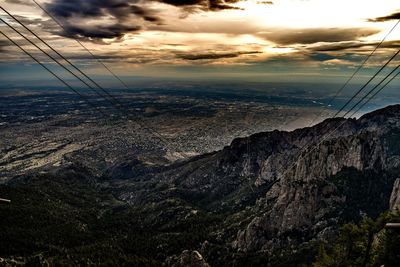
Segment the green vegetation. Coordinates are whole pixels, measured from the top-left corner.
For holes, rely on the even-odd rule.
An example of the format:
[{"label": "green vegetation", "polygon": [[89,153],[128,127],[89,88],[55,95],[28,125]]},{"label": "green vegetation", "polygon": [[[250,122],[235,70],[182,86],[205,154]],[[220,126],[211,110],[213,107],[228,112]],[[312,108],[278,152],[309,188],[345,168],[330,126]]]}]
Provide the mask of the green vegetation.
[{"label": "green vegetation", "polygon": [[11,199],[12,203],[8,205],[0,205],[0,257],[8,261],[16,260],[22,262],[33,264],[41,259],[53,266],[160,266],[168,256],[179,254],[185,249],[197,249],[203,241],[209,238],[212,229],[222,222],[224,217],[203,211],[192,212],[194,208],[179,200],[169,200],[137,208],[132,207],[116,200],[111,194],[83,176],[72,172],[64,174],[50,174],[37,175],[10,185],[0,185],[0,196]]},{"label": "green vegetation", "polygon": [[[385,213],[375,220],[368,218],[362,219],[359,224],[345,224],[341,229],[335,245],[310,243],[296,249],[295,254],[292,248],[276,253],[269,254],[265,252],[237,252],[229,245],[239,229],[244,226],[238,223],[251,219],[251,210],[234,214],[209,212],[179,198],[171,198],[155,203],[151,203],[138,207],[131,206],[117,200],[109,191],[90,179],[79,170],[63,173],[39,174],[21,179],[8,185],[0,185],[0,196],[11,199],[13,203],[0,205],[0,264],[3,258],[6,262],[21,262],[31,266],[41,266],[40,263],[47,263],[51,266],[161,266],[168,256],[181,253],[185,249],[199,249],[207,239],[207,249],[202,254],[212,266],[298,266],[300,262],[309,267],[314,260],[314,267],[359,266],[394,266],[400,259],[400,238],[398,233],[383,229],[385,223],[394,219],[397,214]],[[334,181],[348,198],[352,205],[361,204],[364,210],[368,203],[374,210],[376,201],[365,203],[359,200],[363,195],[346,191],[346,187],[350,187],[363,177],[350,169],[336,177]],[[366,179],[374,180],[376,176],[372,172]],[[356,211],[343,206],[344,211],[350,213]],[[376,197],[371,186],[370,197]],[[346,180],[347,176],[354,179]]]},{"label": "green vegetation", "polygon": [[340,232],[335,245],[330,247],[326,244],[320,244],[319,253],[312,267],[329,267],[352,266],[356,267],[377,266],[393,267],[398,266],[400,259],[400,232],[393,230],[387,230],[384,227],[387,222],[400,221],[400,213],[391,213],[387,212],[380,215],[376,220],[366,217],[358,224],[346,224],[341,227]]},{"label": "green vegetation", "polygon": [[393,129],[383,136],[383,138],[388,148],[388,152],[390,156],[395,155],[400,155],[400,129]]},{"label": "green vegetation", "polygon": [[337,206],[337,211],[341,219],[340,223],[343,224],[348,222],[361,220],[364,212],[375,218],[379,216],[381,212],[388,209],[389,198],[392,190],[394,180],[397,176],[397,173],[391,173],[389,174],[382,171],[377,172],[375,169],[360,171],[352,167],[350,168],[345,168],[329,179],[336,187],[338,192],[346,199],[345,203]]}]

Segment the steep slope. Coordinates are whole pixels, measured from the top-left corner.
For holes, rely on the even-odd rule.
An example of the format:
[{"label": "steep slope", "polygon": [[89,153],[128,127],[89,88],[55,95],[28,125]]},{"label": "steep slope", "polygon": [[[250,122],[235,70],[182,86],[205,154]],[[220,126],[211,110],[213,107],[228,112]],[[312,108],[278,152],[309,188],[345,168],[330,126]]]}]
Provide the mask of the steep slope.
[{"label": "steep slope", "polygon": [[[358,119],[329,119],[315,126],[288,132],[276,131],[256,134],[247,138],[235,139],[232,144],[220,151],[175,164],[164,169],[154,170],[140,177],[141,182],[116,186],[119,198],[133,205],[160,201],[167,198],[178,198],[209,211],[226,214],[229,224],[220,230],[226,234],[226,245],[245,253],[261,251],[271,253],[284,250],[295,251],[299,246],[328,238],[334,233],[339,225],[349,221],[358,221],[363,215],[376,216],[381,212],[388,209],[394,181],[399,176],[400,150],[398,145],[400,138],[400,106],[396,105],[370,113]],[[338,128],[332,135],[326,135],[328,130]],[[303,146],[310,147],[303,151]]]}]

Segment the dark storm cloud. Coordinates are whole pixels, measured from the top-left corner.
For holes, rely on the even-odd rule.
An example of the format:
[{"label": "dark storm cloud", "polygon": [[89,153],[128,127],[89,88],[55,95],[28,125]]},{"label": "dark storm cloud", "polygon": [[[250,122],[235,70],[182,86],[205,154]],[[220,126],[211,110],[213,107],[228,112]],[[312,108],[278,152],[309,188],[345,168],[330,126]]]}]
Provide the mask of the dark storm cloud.
[{"label": "dark storm cloud", "polygon": [[34,3],[30,1],[24,0],[5,0],[6,3],[15,4],[30,6],[34,5]]},{"label": "dark storm cloud", "polygon": [[136,15],[143,18],[150,17],[154,17],[155,13],[152,10],[144,8],[137,4],[142,1],[130,0],[71,0],[67,1],[61,0],[56,0],[46,5],[49,11],[55,15],[59,17],[68,18],[73,17],[79,15],[83,17],[99,17],[109,15],[121,20],[128,19],[132,15]]},{"label": "dark storm cloud", "polygon": [[335,42],[352,41],[357,40],[362,37],[366,37],[378,33],[379,31],[374,29],[356,28],[320,28],[318,29],[299,29],[301,30],[284,29],[277,31],[265,33],[260,33],[259,36],[280,45],[303,44],[310,44],[322,42]]},{"label": "dark storm cloud", "polygon": [[[331,52],[349,50],[359,49],[373,47],[377,46],[380,42],[340,42],[338,43],[326,44],[318,46],[317,46],[310,49],[314,51],[327,52]],[[383,43],[380,47],[383,48],[400,48],[400,40],[395,40],[397,41],[387,41]]]},{"label": "dark storm cloud", "polygon": [[257,4],[269,5],[273,5],[274,3],[271,1],[258,1]]},{"label": "dark storm cloud", "polygon": [[234,4],[240,1],[241,0],[230,0],[226,1],[220,0],[209,0],[208,3],[208,8],[211,10],[215,11],[227,9],[240,9],[237,7],[231,5]]},{"label": "dark storm cloud", "polygon": [[400,19],[400,12],[397,12],[386,16],[374,18],[375,19],[370,19],[367,21],[374,22],[383,22],[387,21]]},{"label": "dark storm cloud", "polygon": [[[66,30],[62,35],[71,37],[86,38],[91,40],[109,38],[121,38],[127,33],[134,32],[140,30],[145,22],[153,24],[159,24],[163,21],[157,15],[158,11],[152,9],[148,7],[149,2],[158,2],[184,8],[191,8],[194,10],[208,10],[215,11],[227,9],[237,9],[231,5],[242,0],[152,0],[148,1],[142,0],[71,0],[67,1],[63,0],[54,0],[53,2],[46,4],[46,8],[54,15],[58,18],[63,20]],[[90,19],[99,19],[99,23],[105,17],[114,19],[116,23],[109,25],[103,23],[94,25],[88,26],[85,22]],[[83,23],[76,23],[78,18]]]},{"label": "dark storm cloud", "polygon": [[376,43],[358,42],[337,42],[339,43],[335,43],[317,46],[318,47],[313,47],[311,50],[324,52],[324,51],[328,52],[330,51],[334,52],[335,51],[339,51],[351,49],[356,49],[370,46],[375,44]]},{"label": "dark storm cloud", "polygon": [[[147,21],[153,23],[158,23],[162,20],[156,14],[154,10],[140,6],[141,0],[135,0],[71,0],[67,1],[61,0],[56,0],[51,3],[46,4],[46,8],[54,15],[58,18],[63,20],[66,29],[63,35],[91,39],[118,38],[122,38],[126,33],[135,32],[142,28],[143,21]],[[114,22],[110,23],[101,23],[103,18],[112,18]],[[99,23],[85,23],[91,19],[95,21],[98,20]],[[79,20],[83,23],[76,23],[76,20]]]},{"label": "dark storm cloud", "polygon": [[80,27],[69,25],[65,33],[68,36],[77,36],[89,38],[91,39],[116,38],[118,39],[123,37],[124,34],[128,32],[132,32],[140,30],[142,28],[139,26],[134,26],[119,24],[113,24],[115,25],[107,26],[85,27]]},{"label": "dark storm cloud", "polygon": [[11,43],[5,40],[0,40],[0,51],[4,51],[7,49],[4,49],[11,45]]},{"label": "dark storm cloud", "polygon": [[189,60],[208,60],[226,58],[233,58],[238,57],[242,55],[254,54],[258,54],[262,52],[256,51],[242,51],[240,52],[218,53],[211,53],[191,54],[178,54],[177,57],[182,59]]},{"label": "dark storm cloud", "polygon": [[189,0],[155,0],[159,2],[160,2],[179,7],[195,7],[207,10],[218,11],[218,10],[231,9],[239,9],[236,7],[231,5],[233,4],[241,1],[243,0]]},{"label": "dark storm cloud", "polygon": [[[145,53],[135,53],[131,54],[131,53],[109,52],[104,52],[103,54],[97,55],[96,54],[96,58],[102,60],[100,61],[108,62],[112,62],[121,64],[122,62],[127,63],[138,64],[154,62],[160,59],[160,56],[154,56],[148,55]],[[92,56],[86,53],[82,53],[84,54],[75,54],[69,55],[69,59],[75,60],[78,61],[82,61],[86,63],[89,61],[94,60]]]},{"label": "dark storm cloud", "polygon": [[400,47],[400,40],[395,40],[393,41],[388,41],[383,44],[382,47],[386,48],[390,48],[399,49]]}]

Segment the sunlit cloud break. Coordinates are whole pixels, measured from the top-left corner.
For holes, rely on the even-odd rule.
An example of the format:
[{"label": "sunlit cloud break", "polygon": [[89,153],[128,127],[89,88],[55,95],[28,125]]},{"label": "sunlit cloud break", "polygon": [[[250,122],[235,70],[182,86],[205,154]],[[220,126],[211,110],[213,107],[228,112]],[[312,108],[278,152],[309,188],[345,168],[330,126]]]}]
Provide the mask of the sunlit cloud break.
[{"label": "sunlit cloud break", "polygon": [[[79,0],[64,1],[60,0],[37,1],[63,25],[64,29],[59,27],[31,1],[5,0],[3,7],[16,16],[67,55],[90,68],[95,66],[86,53],[71,39],[79,39],[97,56],[121,71],[121,75],[129,75],[134,72],[146,76],[157,75],[153,68],[162,68],[172,75],[180,75],[176,67],[189,65],[206,67],[219,65],[223,68],[241,68],[241,72],[254,74],[275,72],[278,63],[280,72],[284,72],[283,66],[301,68],[301,72],[314,73],[319,70],[345,71],[350,68],[381,39],[399,18],[399,8],[394,1],[384,0],[378,5],[373,0],[361,1],[345,1],[292,0],[270,1],[242,0],[191,0],[187,1],[169,0],[110,0],[106,1],[92,0],[87,1]],[[382,46],[383,50],[377,55],[376,63],[381,62],[395,49],[399,47],[400,31],[393,32]],[[1,41],[0,50],[6,52],[1,62],[25,62],[26,58],[8,42]],[[3,24],[2,29],[18,40]],[[3,12],[1,17],[12,22]]]}]

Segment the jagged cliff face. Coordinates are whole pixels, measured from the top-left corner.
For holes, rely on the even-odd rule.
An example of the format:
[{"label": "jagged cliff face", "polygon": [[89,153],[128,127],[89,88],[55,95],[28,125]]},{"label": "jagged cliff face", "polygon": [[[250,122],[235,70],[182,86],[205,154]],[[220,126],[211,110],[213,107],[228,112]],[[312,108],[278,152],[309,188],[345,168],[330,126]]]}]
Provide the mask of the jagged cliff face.
[{"label": "jagged cliff face", "polygon": [[[284,176],[270,188],[261,202],[266,212],[259,217],[254,218],[247,228],[239,232],[235,244],[238,249],[245,251],[261,249],[278,248],[289,243],[295,244],[300,234],[300,241],[315,237],[324,238],[329,232],[329,227],[337,225],[341,214],[331,215],[336,212],[337,208],[346,204],[346,196],[342,195],[337,186],[330,178],[335,176],[344,169],[352,169],[356,172],[383,170],[386,166],[386,157],[385,148],[382,142],[375,134],[367,133],[353,136],[339,137],[324,142],[313,151],[298,160],[293,168],[285,171]],[[292,238],[293,242],[284,242],[281,237],[287,240]],[[263,238],[254,238],[259,235]],[[360,210],[360,212],[368,212]]]},{"label": "jagged cliff face", "polygon": [[[269,252],[285,248],[290,249],[313,240],[329,238],[341,223],[358,219],[365,214],[373,216],[391,207],[399,207],[399,182],[394,178],[399,177],[400,157],[400,106],[392,106],[385,109],[368,114],[357,120],[331,119],[312,127],[289,132],[276,131],[257,134],[247,138],[235,139],[232,144],[221,151],[198,157],[186,162],[178,163],[163,169],[151,170],[140,179],[146,183],[128,188],[118,187],[120,198],[134,205],[157,201],[167,198],[178,197],[202,207],[207,210],[228,212],[228,217],[240,227],[236,233],[227,237],[233,248],[239,251],[264,251]],[[336,128],[335,132],[327,136],[326,131]]]},{"label": "jagged cliff face", "polygon": [[[349,121],[344,123],[344,129],[338,129],[338,134],[319,144],[318,138],[312,141],[317,143],[308,153],[296,160],[293,168],[287,170],[282,166],[284,170],[283,177],[270,188],[262,202],[265,212],[260,216],[255,217],[245,229],[240,231],[234,244],[239,250],[247,251],[256,250],[267,250],[300,243],[315,238],[327,238],[332,231],[344,217],[339,207],[351,204],[356,206],[351,217],[355,219],[361,214],[373,215],[375,211],[361,208],[365,205],[351,201],[351,195],[347,195],[340,191],[340,186],[331,178],[337,176],[346,169],[352,169],[354,173],[372,173],[382,180],[376,181],[367,175],[361,175],[358,186],[360,188],[348,188],[355,196],[360,193],[356,191],[367,184],[366,190],[360,195],[378,195],[371,205],[380,209],[385,209],[389,206],[388,198],[393,182],[393,177],[385,177],[385,173],[398,167],[398,154],[396,154],[396,147],[392,147],[398,127],[398,120],[400,113],[394,107],[388,109],[386,113],[369,114],[357,121]],[[274,174],[270,171],[265,175],[258,176],[256,182],[259,184],[272,178]],[[398,190],[395,183],[392,194],[390,205],[395,206],[397,202]],[[279,165],[267,159],[263,164],[265,169],[270,170]],[[369,201],[362,198],[358,201]],[[379,202],[386,203],[379,206]]]}]

